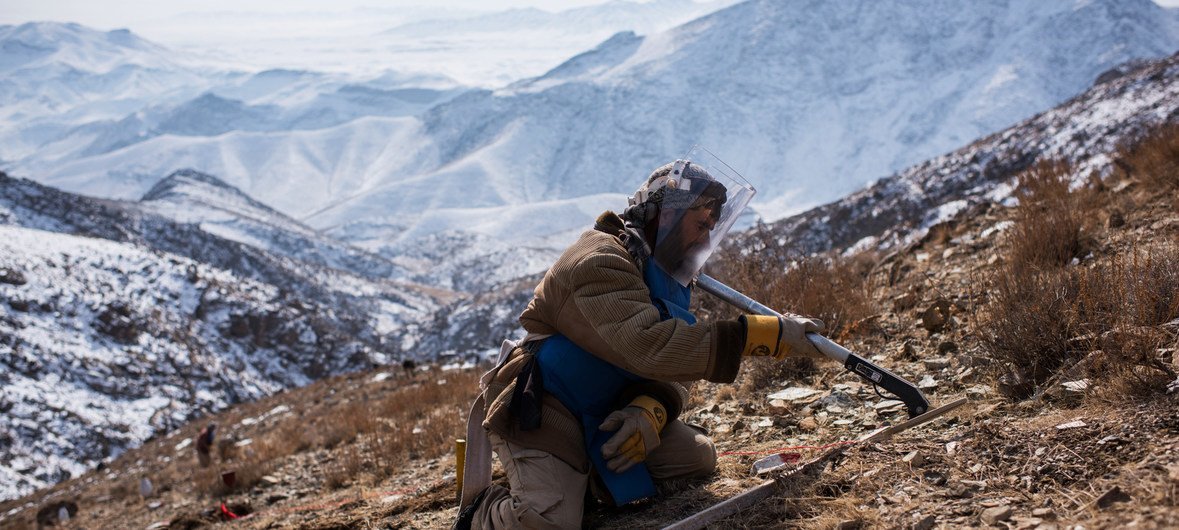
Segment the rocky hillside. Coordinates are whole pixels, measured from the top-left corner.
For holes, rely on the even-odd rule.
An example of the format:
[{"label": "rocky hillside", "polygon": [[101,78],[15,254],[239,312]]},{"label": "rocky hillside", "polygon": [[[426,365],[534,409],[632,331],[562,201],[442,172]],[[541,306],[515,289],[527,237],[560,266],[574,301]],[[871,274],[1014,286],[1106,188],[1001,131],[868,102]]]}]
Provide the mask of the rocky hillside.
[{"label": "rocky hillside", "polygon": [[[217,237],[197,224],[177,223],[135,204],[105,201],[78,196],[0,174],[0,382],[0,405],[6,420],[0,427],[0,496],[13,497],[75,476],[157,434],[213,411],[332,375],[401,361],[406,326],[421,319],[449,296],[445,292],[331,268],[296,253],[286,254]],[[306,236],[296,248],[315,249],[315,239]]]}]

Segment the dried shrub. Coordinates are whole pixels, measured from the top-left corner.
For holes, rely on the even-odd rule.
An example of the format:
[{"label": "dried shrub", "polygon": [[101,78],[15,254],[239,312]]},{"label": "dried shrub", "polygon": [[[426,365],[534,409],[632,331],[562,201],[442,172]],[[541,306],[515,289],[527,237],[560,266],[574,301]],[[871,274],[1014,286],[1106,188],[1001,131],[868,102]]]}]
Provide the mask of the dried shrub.
[{"label": "dried shrub", "polygon": [[999,270],[991,279],[991,300],[981,313],[979,322],[980,338],[988,351],[1007,371],[1000,376],[1000,386],[1016,399],[1026,397],[1061,370],[1089,357],[1086,369],[1092,382],[1105,387],[1131,390],[1122,394],[1147,394],[1165,390],[1166,382],[1175,378],[1175,368],[1159,354],[1177,338],[1164,325],[1179,317],[1179,247],[1171,245],[1142,251],[1132,250],[1126,255],[1086,267],[1038,270],[1008,266]]},{"label": "dried shrub", "polygon": [[[870,256],[800,256],[764,226],[758,226],[743,238],[742,244],[728,247],[710,262],[709,274],[766,306],[781,312],[799,314],[820,319],[826,324],[825,335],[840,340],[858,323],[872,314],[872,304],[867,279],[872,265]],[[808,359],[791,359],[784,362],[749,362],[741,375],[743,392],[750,392],[782,381],[802,378],[814,373],[815,361]],[[739,312],[707,294],[696,296],[701,318],[733,318]]]},{"label": "dried shrub", "polygon": [[978,320],[979,337],[990,355],[1008,369],[1005,384],[1019,387],[1014,393],[1016,397],[1026,397],[1036,385],[1046,380],[1059,368],[1067,363],[1074,362],[1087,352],[1084,346],[1071,341],[1076,334],[1074,319],[1065,317],[1071,312],[1076,301],[1079,288],[1075,271],[1056,269],[1044,271],[1017,271],[1017,267],[1002,267],[990,280],[990,302],[981,310]]},{"label": "dried shrub", "polygon": [[1138,180],[1149,189],[1165,192],[1179,188],[1179,124],[1172,123],[1163,125],[1150,131],[1139,140],[1122,145],[1116,156],[1118,168],[1123,172],[1125,177],[1134,178]]},{"label": "dried shrub", "polygon": [[333,460],[327,464],[324,479],[324,487],[329,490],[336,490],[350,485],[356,482],[361,473],[366,467],[368,461],[363,452],[355,445],[351,445],[332,454]]},{"label": "dried shrub", "polygon": [[[826,335],[836,336],[852,324],[872,314],[871,298],[866,280],[871,268],[871,257],[863,254],[850,257],[837,256],[801,256],[777,240],[777,236],[762,225],[754,229],[741,249],[727,248],[715,259],[708,272],[728,285],[767,306],[781,312],[801,314],[823,320],[827,328]],[[724,303],[704,294],[701,307],[710,314],[734,315],[736,311],[724,311],[717,308]]]},{"label": "dried shrub", "polygon": [[1094,194],[1082,190],[1070,191],[1072,167],[1062,162],[1043,162],[1018,176],[1019,185],[1016,194],[1020,202],[1014,213],[1014,225],[1007,235],[1013,274],[1028,274],[1023,268],[1042,269],[1067,265],[1075,258],[1083,258],[1093,245],[1085,226],[1097,217],[1093,213],[1097,206]]},{"label": "dried shrub", "polygon": [[1133,396],[1165,391],[1166,382],[1176,379],[1175,368],[1162,353],[1177,340],[1175,333],[1163,326],[1179,318],[1179,247],[1169,246],[1117,257],[1110,262],[1082,272],[1080,280],[1081,290],[1077,311],[1093,350],[1103,352],[1109,373],[1090,369],[1090,376],[1106,376],[1112,384],[1108,386],[1116,390],[1115,395]]}]

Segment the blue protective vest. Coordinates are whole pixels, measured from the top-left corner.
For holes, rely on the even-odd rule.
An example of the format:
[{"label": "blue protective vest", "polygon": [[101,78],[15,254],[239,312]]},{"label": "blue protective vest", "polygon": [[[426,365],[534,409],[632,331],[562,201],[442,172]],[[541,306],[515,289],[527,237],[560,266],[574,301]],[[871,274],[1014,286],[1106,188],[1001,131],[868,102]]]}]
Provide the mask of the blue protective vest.
[{"label": "blue protective vest", "polygon": [[[645,464],[639,464],[620,474],[611,472],[606,466],[600,448],[615,433],[597,429],[603,420],[618,406],[617,399],[625,388],[644,379],[630,372],[606,362],[578,346],[563,335],[557,334],[545,340],[536,355],[545,391],[557,397],[566,408],[581,419],[588,456],[609,490],[616,504],[620,505],[655,495],[655,487]],[[644,280],[650,292],[653,304],[659,311],[662,319],[678,318],[695,325],[696,319],[688,310],[690,303],[690,289],[681,285],[651,260],[647,260],[644,270]]]}]

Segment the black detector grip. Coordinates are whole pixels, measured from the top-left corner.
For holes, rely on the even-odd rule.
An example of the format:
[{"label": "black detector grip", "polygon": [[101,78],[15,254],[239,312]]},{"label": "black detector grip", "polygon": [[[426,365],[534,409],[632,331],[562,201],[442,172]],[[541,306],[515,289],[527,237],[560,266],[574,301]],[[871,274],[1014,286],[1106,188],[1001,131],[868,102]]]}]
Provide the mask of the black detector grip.
[{"label": "black detector grip", "polygon": [[875,365],[854,353],[850,353],[844,365],[847,369],[898,397],[906,405],[910,419],[924,413],[930,408],[927,400],[915,386],[885,369]]}]

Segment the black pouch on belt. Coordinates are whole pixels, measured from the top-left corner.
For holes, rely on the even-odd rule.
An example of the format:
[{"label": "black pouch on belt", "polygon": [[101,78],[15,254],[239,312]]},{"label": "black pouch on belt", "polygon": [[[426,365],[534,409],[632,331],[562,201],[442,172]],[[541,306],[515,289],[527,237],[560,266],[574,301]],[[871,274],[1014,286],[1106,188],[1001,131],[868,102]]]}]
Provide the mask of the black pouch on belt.
[{"label": "black pouch on belt", "polygon": [[539,428],[541,424],[541,410],[544,391],[541,373],[536,356],[526,362],[517,376],[509,411],[518,420],[520,431],[530,431]]}]

